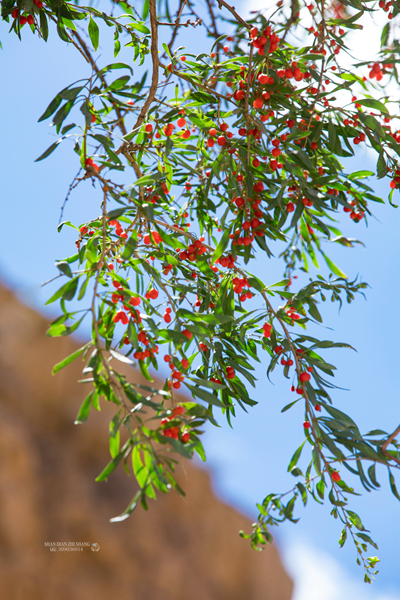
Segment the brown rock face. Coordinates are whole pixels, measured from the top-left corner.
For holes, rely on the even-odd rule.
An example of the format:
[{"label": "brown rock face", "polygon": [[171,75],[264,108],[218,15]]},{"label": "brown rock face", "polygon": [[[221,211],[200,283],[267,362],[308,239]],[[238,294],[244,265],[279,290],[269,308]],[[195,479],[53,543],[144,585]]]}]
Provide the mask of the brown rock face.
[{"label": "brown rock face", "polygon": [[[260,553],[255,552],[237,535],[240,529],[249,530],[249,520],[213,496],[208,475],[187,462],[181,467],[180,481],[187,493],[186,499],[172,493],[150,502],[149,513],[138,507],[127,521],[112,524],[108,521],[127,506],[135,492],[135,484],[120,467],[106,483],[94,483],[95,478],[108,461],[108,419],[114,408],[105,403],[101,413],[93,412],[85,424],[75,427],[74,418],[87,389],[76,382],[80,377],[81,364],[77,361],[52,378],[52,366],[77,348],[76,342],[70,338],[46,339],[47,320],[19,302],[11,292],[0,286],[0,599],[5,600],[109,600],[113,597],[125,600],[290,600],[293,585],[282,566],[275,545]],[[100,544],[97,553],[86,546],[80,551],[50,551],[45,542],[87,542]]]}]

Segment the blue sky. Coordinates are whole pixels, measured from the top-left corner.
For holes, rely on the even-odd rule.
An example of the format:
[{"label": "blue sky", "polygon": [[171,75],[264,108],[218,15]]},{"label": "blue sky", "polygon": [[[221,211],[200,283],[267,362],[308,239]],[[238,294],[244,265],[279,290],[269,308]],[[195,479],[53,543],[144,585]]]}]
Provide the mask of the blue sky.
[{"label": "blue sky", "polygon": [[[3,86],[0,92],[3,138],[0,152],[2,187],[1,201],[2,217],[0,275],[25,301],[50,316],[57,316],[57,308],[43,306],[54,287],[41,288],[39,284],[57,275],[53,259],[62,259],[74,252],[74,232],[67,228],[57,234],[60,208],[70,183],[79,168],[78,159],[70,143],[64,142],[50,158],[40,163],[32,162],[57,138],[46,122],[37,124],[37,120],[56,93],[79,77],[90,75],[88,68],[75,50],[53,37],[48,46],[25,30],[21,44],[15,36],[8,36],[4,23],[0,27],[0,39],[4,48],[0,55]],[[350,342],[358,351],[336,350],[323,355],[338,367],[336,383],[350,391],[335,391],[333,395],[336,405],[356,418],[362,432],[378,427],[391,432],[400,421],[400,407],[398,390],[399,350],[399,210],[377,204],[368,228],[343,220],[344,234],[362,239],[366,246],[349,249],[332,245],[329,254],[351,279],[358,274],[372,286],[367,291],[367,302],[360,295],[352,305],[345,304],[339,315],[337,304],[321,306],[325,325],[332,329],[316,332],[327,339]],[[300,510],[301,521],[296,525],[287,524],[278,531],[277,540],[289,569],[296,581],[295,600],[328,600],[348,597],[350,589],[354,599],[400,600],[400,585],[398,574],[400,524],[399,505],[388,489],[386,472],[381,471],[382,490],[355,499],[353,505],[380,548],[380,575],[371,588],[361,583],[362,571],[355,563],[355,553],[350,543],[340,551],[337,542],[341,526],[329,516],[330,506],[309,505],[305,511]],[[292,399],[287,383],[277,370],[273,375],[273,385],[266,378],[262,364],[257,370],[259,384],[253,396],[260,403],[249,414],[239,413],[233,431],[219,418],[222,429],[209,428],[205,436],[205,444],[216,493],[227,501],[255,517],[255,503],[271,491],[286,491],[295,481],[284,471],[293,451],[303,440],[301,403],[282,415],[279,410]],[[98,199],[89,182],[85,182],[72,194],[65,211],[65,218],[79,224],[99,213]],[[271,283],[281,278],[281,265],[278,260],[258,262],[258,274]],[[360,149],[352,169],[373,168],[372,156]],[[388,182],[374,182],[375,191],[385,197],[389,189]],[[109,62],[105,45],[98,50],[101,67]],[[302,274],[295,285],[306,284],[307,277]],[[197,29],[196,45],[200,48],[203,41]],[[120,58],[129,62],[128,51],[123,51]]]}]

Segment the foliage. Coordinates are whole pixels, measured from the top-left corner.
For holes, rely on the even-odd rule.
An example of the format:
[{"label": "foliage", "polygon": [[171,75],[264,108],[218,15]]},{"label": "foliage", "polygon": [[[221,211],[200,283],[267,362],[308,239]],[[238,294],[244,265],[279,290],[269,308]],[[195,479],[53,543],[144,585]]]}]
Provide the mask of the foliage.
[{"label": "foliage", "polygon": [[[307,324],[322,321],[320,306],[327,299],[350,302],[367,284],[349,280],[322,249],[325,240],[351,247],[356,241],[338,230],[336,214],[343,210],[355,224],[368,220],[373,202],[381,202],[367,182],[371,171],[346,172],[339,159],[355,156],[354,145],[363,144],[377,152],[377,177],[391,177],[390,203],[400,180],[398,161],[400,136],[391,126],[397,107],[385,94],[388,84],[398,84],[399,45],[389,26],[399,10],[398,4],[363,0],[278,4],[245,20],[224,0],[196,4],[180,0],[177,7],[145,0],[140,13],[123,0],[107,12],[62,1],[4,0],[1,15],[19,37],[25,25],[47,42],[52,27],[63,41],[74,46],[92,68],[91,76],[68,85],[54,98],[38,121],[50,119],[61,137],[36,160],[46,159],[64,139],[73,139],[81,170],[70,189],[87,179],[101,192],[101,215],[76,227],[69,222],[60,224],[77,229],[77,253],[55,264],[67,281],[47,302],[61,302],[62,315],[50,325],[49,337],[73,334],[87,316],[92,322],[92,341],[54,367],[55,373],[80,356],[85,359],[84,381],[93,385],[75,421],[86,421],[91,408],[100,410],[100,397],[117,405],[110,427],[110,461],[96,481],[106,480],[122,462],[130,473],[129,460],[140,488],[127,509],[113,521],[126,519],[139,502],[147,509],[147,499],[174,489],[183,494],[174,477],[175,453],[190,459],[196,451],[205,461],[201,428],[220,410],[231,424],[238,407],[245,410],[254,405],[248,389],[255,386],[253,361],[267,365],[267,375],[281,366],[297,397],[282,409],[282,413],[301,400],[304,406],[304,442],[294,453],[287,470],[299,480],[289,492],[269,495],[258,505],[259,517],[248,537],[255,549],[272,541],[270,527],[293,517],[297,500],[323,502],[326,494],[334,517],[342,522],[341,547],[349,534],[356,546],[358,563],[365,567],[365,580],[370,583],[378,558],[365,558],[368,544],[376,548],[358,515],[349,508],[349,495],[358,495],[343,479],[339,466],[356,475],[367,492],[380,487],[374,472],[376,464],[386,465],[393,494],[399,499],[392,471],[400,465],[399,447],[394,436],[378,429],[362,435],[353,419],[332,405],[334,366],[323,360],[323,349],[350,346],[307,336]],[[364,13],[384,10],[390,19],[381,34],[382,49],[374,64],[358,62],[349,67],[340,58],[348,52],[348,31],[358,30]],[[86,28],[95,53],[100,45],[100,23],[114,29],[114,56],[116,60],[122,44],[131,49],[136,77],[130,64],[115,62],[99,67],[81,31]],[[251,274],[255,259],[269,260],[282,246],[283,280],[272,285]],[[177,45],[180,32],[204,26],[211,44],[197,57]],[[149,385],[133,384],[118,370],[118,362],[138,366]],[[162,360],[171,368],[163,389],[153,388],[151,372]],[[317,274],[305,287],[291,292],[295,270],[309,271],[311,263]],[[194,399],[178,406],[174,395],[183,383]],[[67,304],[77,297],[80,302],[90,297],[86,309],[71,313]],[[158,40],[162,27],[172,32],[168,45]],[[297,464],[307,448],[309,465],[303,470]],[[330,274],[320,273],[321,256]],[[66,123],[71,112],[78,123]]]}]

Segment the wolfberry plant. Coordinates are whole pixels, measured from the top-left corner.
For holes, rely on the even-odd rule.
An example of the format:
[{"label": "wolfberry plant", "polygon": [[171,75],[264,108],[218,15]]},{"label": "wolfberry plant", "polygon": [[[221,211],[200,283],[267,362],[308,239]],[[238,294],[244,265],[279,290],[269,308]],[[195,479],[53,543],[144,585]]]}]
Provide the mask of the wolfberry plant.
[{"label": "wolfberry plant", "polygon": [[[321,321],[320,306],[327,299],[350,302],[367,284],[349,280],[324,252],[322,241],[352,244],[338,228],[336,215],[343,210],[349,217],[346,230],[368,220],[374,202],[382,202],[366,182],[372,171],[347,172],[339,160],[355,156],[355,145],[364,144],[377,153],[377,178],[390,177],[389,203],[400,184],[400,133],[393,127],[399,106],[384,91],[398,83],[399,44],[389,24],[398,14],[400,3],[369,0],[280,2],[246,20],[224,0],[200,2],[146,0],[140,9],[122,1],[102,10],[59,0],[3,0],[1,17],[22,40],[28,30],[47,41],[50,31],[75,48],[91,68],[91,76],[66,86],[51,102],[39,120],[51,119],[60,138],[36,160],[46,159],[64,139],[72,139],[81,170],[69,189],[88,179],[98,191],[101,214],[84,224],[61,223],[77,230],[76,252],[56,266],[67,281],[47,302],[61,301],[62,315],[51,324],[48,336],[65,336],[76,331],[84,319],[92,319],[92,337],[88,343],[53,368],[55,373],[81,355],[85,359],[84,380],[94,385],[77,415],[77,424],[87,419],[91,407],[98,410],[101,396],[117,406],[110,428],[110,462],[96,480],[106,480],[121,462],[130,473],[129,459],[140,488],[127,508],[114,522],[128,517],[139,502],[147,509],[147,499],[174,489],[183,494],[174,477],[177,453],[190,459],[196,451],[205,461],[200,428],[220,410],[230,423],[237,410],[254,406],[247,385],[254,386],[253,361],[265,363],[268,377],[275,368],[291,381],[295,399],[282,408],[282,413],[299,401],[304,405],[304,442],[294,453],[287,468],[298,481],[288,492],[268,494],[258,506],[260,516],[247,536],[255,549],[272,540],[271,527],[285,520],[294,521],[295,502],[323,501],[326,492],[333,516],[342,523],[341,547],[350,535],[356,547],[357,562],[365,568],[365,582],[371,582],[378,558],[366,556],[368,544],[376,547],[357,514],[349,508],[349,497],[357,492],[343,478],[346,471],[358,477],[365,490],[377,489],[376,464],[386,465],[393,494],[400,500],[392,472],[400,467],[398,428],[390,435],[379,428],[362,435],[353,419],[333,406],[331,394],[334,367],[323,359],[323,349],[349,346],[308,335],[307,324]],[[352,61],[348,37],[354,42],[364,14],[385,11],[389,19],[382,32],[380,53],[373,64]],[[262,281],[251,272],[254,261],[271,261],[279,251],[284,273],[281,282]],[[209,44],[198,56],[179,45],[180,33],[204,27]],[[99,23],[113,29],[115,62],[94,59],[99,43]],[[150,385],[133,384],[117,369],[119,361],[138,367]],[[151,372],[165,362],[169,369],[163,389],[153,388]],[[311,273],[310,283],[296,291],[291,288],[295,270]],[[193,400],[177,404],[173,394],[184,384]],[[122,44],[130,50],[130,64],[116,62]],[[298,465],[301,452],[309,451],[309,464],[303,472]],[[87,306],[78,312],[67,307],[75,296]],[[65,123],[71,113],[77,123]]]}]

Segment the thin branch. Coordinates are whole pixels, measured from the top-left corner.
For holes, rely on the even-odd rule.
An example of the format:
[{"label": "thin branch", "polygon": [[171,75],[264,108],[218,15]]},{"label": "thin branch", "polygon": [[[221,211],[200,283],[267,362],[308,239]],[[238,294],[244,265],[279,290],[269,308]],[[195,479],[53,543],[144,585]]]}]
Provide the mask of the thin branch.
[{"label": "thin branch", "polygon": [[249,30],[253,27],[243,19],[236,11],[234,6],[230,6],[225,0],[217,0],[220,10],[222,6],[226,8],[235,18],[236,20]]},{"label": "thin branch", "polygon": [[152,68],[152,80],[148,96],[139,114],[136,122],[130,133],[134,132],[141,126],[145,119],[147,112],[155,97],[159,79],[158,68],[159,70],[158,45],[158,33],[156,4],[156,0],[149,0],[149,7],[151,30],[151,46]]},{"label": "thin branch", "polygon": [[381,448],[382,453],[384,454],[392,460],[393,460],[400,465],[400,459],[399,459],[395,457],[389,452],[388,452],[387,448],[389,445],[396,437],[400,432],[400,425],[399,425],[396,430],[392,433],[382,445]]},{"label": "thin branch", "polygon": [[[85,42],[78,33],[77,31],[71,30],[72,35],[74,36],[80,45],[88,62],[90,63],[94,71],[99,74],[100,70],[97,65],[92,56],[90,51]],[[117,121],[123,135],[127,133],[121,112],[120,108],[118,106],[114,106],[115,110],[117,114],[118,120]],[[107,84],[103,74],[100,74],[100,79],[105,87],[107,87]]]}]

